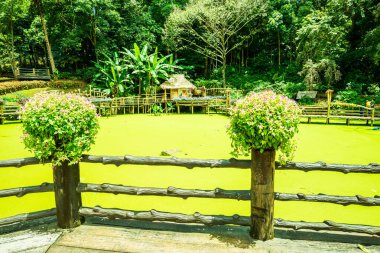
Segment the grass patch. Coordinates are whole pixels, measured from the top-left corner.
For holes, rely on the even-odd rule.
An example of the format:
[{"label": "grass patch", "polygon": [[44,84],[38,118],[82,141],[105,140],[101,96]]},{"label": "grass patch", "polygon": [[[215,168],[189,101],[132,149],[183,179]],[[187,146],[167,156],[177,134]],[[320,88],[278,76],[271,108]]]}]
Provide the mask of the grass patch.
[{"label": "grass patch", "polygon": [[[147,115],[127,115],[100,119],[101,127],[96,142],[90,153],[96,155],[122,155],[159,156],[162,150],[178,149],[176,156],[192,158],[229,158],[230,144],[225,127],[228,122],[228,118],[218,115],[164,115],[159,117]],[[87,183],[107,183],[151,187],[165,187],[172,186],[185,188],[208,189],[219,187],[225,189],[249,189],[250,175],[249,170],[229,169],[206,169],[196,168],[192,170],[176,167],[157,167],[130,165],[117,167],[109,165],[81,164],[81,181]],[[380,163],[380,131],[374,131],[371,127],[363,126],[330,125],[320,124],[301,124],[299,136],[299,146],[294,160],[308,162],[324,161],[330,163],[367,164],[372,162]],[[350,196],[358,195],[369,196],[380,195],[380,175],[348,174],[327,172],[276,171],[275,188],[277,192],[316,194],[320,193]],[[198,211],[206,214],[249,215],[249,202],[245,201],[201,199],[191,198],[187,200],[166,197],[128,196],[88,193],[83,195],[83,204],[87,206],[97,205],[135,210],[146,210],[153,209],[164,211],[191,213]],[[275,202],[275,217],[293,220],[315,221],[332,220],[337,222],[374,225],[380,226],[380,207],[343,206],[331,204],[300,202]],[[50,165],[37,165],[20,168],[5,168],[0,171],[1,180],[0,185],[1,189],[52,182],[52,173]],[[54,207],[53,193],[28,195],[20,199],[15,197],[0,199],[0,205],[8,207],[0,209],[0,217],[5,217],[19,213]],[[7,159],[31,156],[24,148],[19,138],[21,131],[21,124],[8,124],[0,126],[0,159]]]}]

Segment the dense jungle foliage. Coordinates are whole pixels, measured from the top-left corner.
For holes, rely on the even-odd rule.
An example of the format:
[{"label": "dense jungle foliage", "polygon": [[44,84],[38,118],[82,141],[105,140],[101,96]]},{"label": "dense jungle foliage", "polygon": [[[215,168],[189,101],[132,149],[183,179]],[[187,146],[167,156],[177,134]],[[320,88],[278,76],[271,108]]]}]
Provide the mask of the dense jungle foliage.
[{"label": "dense jungle foliage", "polygon": [[380,3],[375,0],[122,0],[1,0],[0,9],[0,71],[3,76],[12,76],[17,67],[50,67],[56,78],[74,78],[83,79],[103,85],[115,94],[139,93],[146,88],[159,83],[175,72],[184,73],[198,85],[209,87],[232,87],[240,89],[251,90],[269,87],[292,94],[299,90],[313,90],[324,91],[329,88],[341,91],[339,95],[346,99],[359,94],[379,94],[380,75]]}]

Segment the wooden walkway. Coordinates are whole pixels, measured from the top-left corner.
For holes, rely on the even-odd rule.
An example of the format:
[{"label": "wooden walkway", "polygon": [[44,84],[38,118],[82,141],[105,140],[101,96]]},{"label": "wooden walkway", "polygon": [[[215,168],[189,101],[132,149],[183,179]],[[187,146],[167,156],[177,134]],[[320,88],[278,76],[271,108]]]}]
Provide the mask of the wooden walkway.
[{"label": "wooden walkway", "polygon": [[[265,242],[252,240],[248,235],[248,227],[224,226],[211,227],[195,225],[185,225],[130,221],[126,221],[128,227],[122,226],[113,226],[112,223],[120,224],[116,221],[109,221],[109,224],[101,224],[87,223],[77,228],[70,230],[57,229],[53,226],[42,226],[16,232],[0,235],[0,252],[55,253],[123,252],[186,253],[226,253],[265,252],[278,253],[282,252],[291,253],[300,252],[304,253],[313,252],[369,252],[373,253],[380,252],[380,237],[362,237],[362,235],[333,234],[313,232],[298,232],[283,230],[276,230],[276,239]],[[347,241],[351,243],[334,242],[334,241]],[[298,240],[303,237],[310,240]]]}]

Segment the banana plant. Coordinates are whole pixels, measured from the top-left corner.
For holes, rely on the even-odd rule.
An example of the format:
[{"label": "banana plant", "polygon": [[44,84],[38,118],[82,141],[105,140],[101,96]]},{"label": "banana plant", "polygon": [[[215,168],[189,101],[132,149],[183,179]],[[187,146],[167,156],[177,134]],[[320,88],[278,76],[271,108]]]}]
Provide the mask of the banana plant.
[{"label": "banana plant", "polygon": [[104,91],[112,97],[121,96],[127,92],[129,88],[126,84],[131,82],[130,76],[126,67],[121,60],[116,52],[115,52],[112,58],[104,54],[105,60],[99,63],[95,63],[95,67],[100,71],[95,75],[95,82],[101,82],[100,86],[105,86]]},{"label": "banana plant", "polygon": [[148,49],[148,45],[145,45],[141,51],[139,47],[135,42],[134,45],[134,49],[132,53],[132,51],[125,48],[124,49],[121,53],[125,55],[124,61],[126,65],[125,64],[126,68],[130,71],[132,78],[138,82],[138,94],[141,95],[144,76],[145,76],[145,66],[146,66],[149,59],[149,57],[147,53]]},{"label": "banana plant", "polygon": [[139,87],[139,95],[141,95],[142,88],[146,91],[150,89],[152,85],[157,85],[163,80],[167,80],[170,74],[174,73],[174,70],[180,67],[176,66],[177,61],[173,61],[173,55],[168,55],[160,58],[158,52],[158,48],[156,48],[154,53],[148,55],[148,47],[146,44],[141,51],[139,47],[135,42],[133,52],[127,49],[122,52],[126,56],[124,60],[125,60],[127,68],[131,71],[131,75],[133,79],[138,81]]}]

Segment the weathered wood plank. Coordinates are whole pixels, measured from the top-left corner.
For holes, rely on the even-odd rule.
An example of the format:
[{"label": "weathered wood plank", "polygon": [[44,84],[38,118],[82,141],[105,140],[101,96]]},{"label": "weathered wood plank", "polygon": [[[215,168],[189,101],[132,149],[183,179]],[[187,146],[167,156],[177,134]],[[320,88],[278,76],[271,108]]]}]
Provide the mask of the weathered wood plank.
[{"label": "weathered wood plank", "polygon": [[[97,206],[93,208],[83,207],[79,210],[79,213],[84,216],[101,217],[106,217],[112,219],[129,219],[149,221],[166,221],[180,223],[196,223],[208,225],[226,225],[228,224],[246,226],[250,226],[250,217],[237,215],[232,216],[214,215],[204,215],[197,213],[190,215],[175,213],[162,212],[154,210],[148,211],[134,211],[118,209],[108,209]],[[337,231],[363,233],[380,236],[380,227],[361,225],[356,225],[336,223],[332,221],[324,221],[323,223],[288,221],[280,219],[275,219],[275,226],[279,227],[290,228],[295,230],[304,229]]]},{"label": "weathered wood plank", "polygon": [[[75,247],[73,246],[55,245],[53,246],[45,253],[115,253],[115,251],[114,250],[100,249],[95,249],[96,245],[96,244],[91,245],[88,246],[92,248]],[[92,239],[89,243],[94,243]],[[124,252],[122,251],[117,251],[120,252]]]},{"label": "weathered wood plank", "polygon": [[[156,188],[140,187],[117,185],[105,183],[103,184],[90,184],[80,183],[77,189],[80,192],[93,192],[117,194],[138,195],[163,196],[178,197],[185,199],[190,197],[209,198],[235,199],[238,200],[250,200],[250,190],[226,190],[218,188],[211,190],[187,189],[178,188],[171,186],[167,188]],[[275,193],[275,200],[284,201],[298,201],[321,202],[333,203],[343,205],[347,205],[354,204],[368,206],[380,206],[380,197],[366,197],[358,195],[354,196],[338,196],[321,194],[315,195],[308,195],[301,193],[296,194],[284,193]]]},{"label": "weathered wood plank", "polygon": [[18,252],[41,253],[45,253],[48,249],[57,239],[61,234],[61,232],[42,232],[30,230],[23,230],[25,231],[14,232],[0,237],[0,252]]},{"label": "weathered wood plank", "polygon": [[56,208],[52,209],[40,211],[29,213],[20,214],[6,218],[0,219],[0,226],[6,225],[14,223],[23,222],[27,221],[41,218],[55,215],[56,213]]},{"label": "weathered wood plank", "polygon": [[[238,252],[243,253],[247,252],[264,253],[270,252],[273,253],[292,252],[301,252],[305,253],[318,252],[358,252],[358,245],[353,242],[347,243],[341,243],[316,240],[290,240],[277,237],[273,240],[263,242],[261,241],[254,241],[248,236],[248,232],[246,228],[242,229],[239,227],[219,227],[217,231],[210,231],[205,226],[206,231],[202,232],[180,233],[177,231],[157,230],[102,226],[92,226],[82,225],[71,232],[64,235],[59,240],[54,246],[49,249],[49,253],[73,252],[77,253],[98,252],[128,252],[143,253],[147,252],[184,253],[233,253]],[[365,248],[372,252],[377,252],[380,248],[380,246],[365,246]]]},{"label": "weathered wood plank", "polygon": [[[183,253],[210,252],[230,253],[239,252],[252,252],[253,245],[246,234],[243,243],[240,239],[239,241],[233,239],[228,240],[235,243],[228,243],[216,237],[212,237],[208,234],[196,233],[179,233],[171,231],[139,230],[141,229],[126,229],[118,227],[92,226],[82,226],[77,228],[71,233],[65,235],[50,249],[49,253],[61,251],[55,251],[55,247],[67,247],[81,249],[85,251],[89,249],[94,249],[94,253],[100,250],[106,250],[116,252],[179,252]],[[73,251],[77,253],[82,251]]]},{"label": "weathered wood plank", "polygon": [[54,188],[54,184],[45,182],[38,186],[31,186],[16,188],[1,190],[0,191],[0,198],[3,197],[7,197],[11,196],[22,197],[27,194],[34,193],[53,192]]}]

